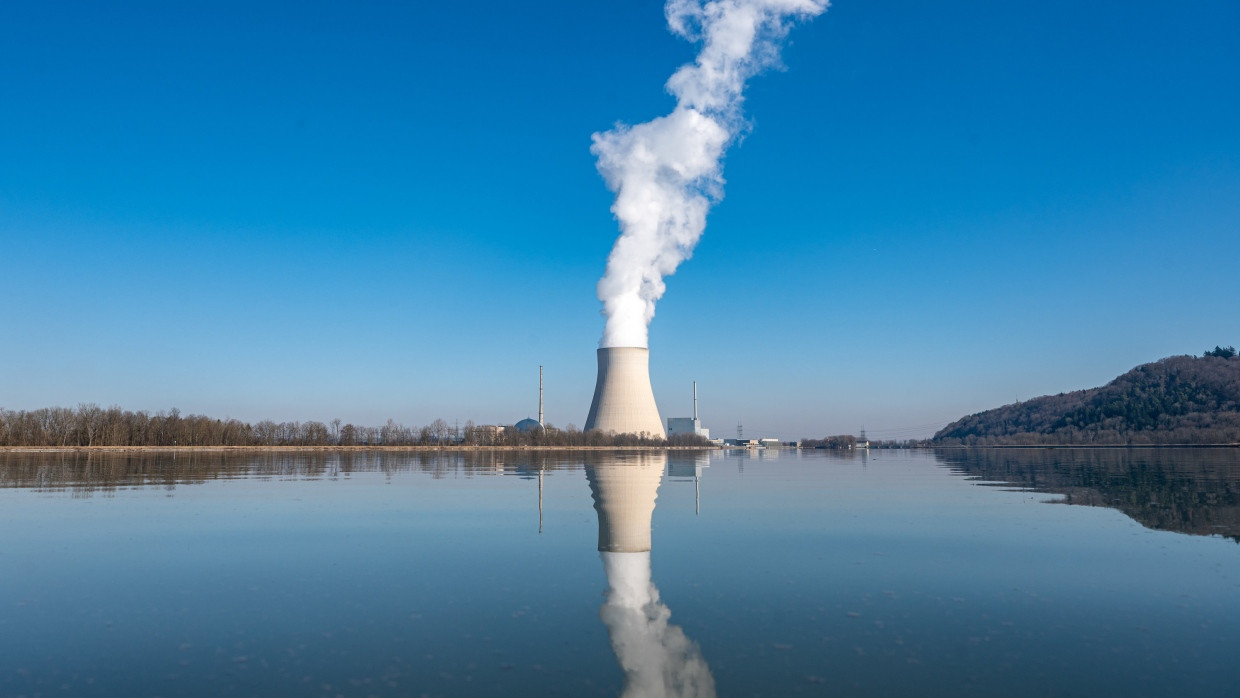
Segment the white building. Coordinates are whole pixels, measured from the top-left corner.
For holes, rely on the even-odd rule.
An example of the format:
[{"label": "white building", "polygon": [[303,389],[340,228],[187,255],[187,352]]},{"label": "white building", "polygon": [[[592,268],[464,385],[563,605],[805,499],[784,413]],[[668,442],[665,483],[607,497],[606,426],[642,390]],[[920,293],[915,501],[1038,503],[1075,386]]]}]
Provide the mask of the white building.
[{"label": "white building", "polygon": [[693,417],[669,417],[667,433],[669,437],[680,434],[695,434],[706,439],[710,439],[709,429],[703,428],[698,417],[697,401],[696,380],[693,383]]},{"label": "white building", "polygon": [[709,439],[709,429],[703,428],[699,419],[686,417],[668,417],[668,437],[680,434],[695,434],[705,438]]}]

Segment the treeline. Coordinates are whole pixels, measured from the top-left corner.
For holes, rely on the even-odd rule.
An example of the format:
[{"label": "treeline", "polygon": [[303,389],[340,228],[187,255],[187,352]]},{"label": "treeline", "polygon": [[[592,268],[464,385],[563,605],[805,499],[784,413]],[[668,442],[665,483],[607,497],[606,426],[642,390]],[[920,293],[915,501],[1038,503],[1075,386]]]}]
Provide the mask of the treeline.
[{"label": "treeline", "polygon": [[[826,449],[855,449],[858,440],[856,436],[848,435],[836,435],[813,439],[801,439],[800,444],[801,448]],[[868,447],[872,449],[896,449],[925,447],[929,442],[922,440],[868,440]]]},{"label": "treeline", "polygon": [[817,439],[802,439],[800,443],[802,448],[828,449],[849,449],[854,448],[857,442],[857,437],[850,435],[838,435],[834,436],[829,436]]},{"label": "treeline", "polygon": [[1208,352],[1202,357],[1178,356],[1139,366],[1101,387],[1034,399],[971,415],[950,424],[933,437],[937,445],[1135,445],[1240,443],[1240,360],[1230,347]]},{"label": "treeline", "polygon": [[0,446],[21,447],[47,447],[274,446],[566,446],[590,447],[605,446],[709,446],[709,442],[694,435],[677,435],[667,439],[640,434],[613,434],[596,431],[583,432],[571,424],[562,430],[552,425],[530,431],[467,422],[459,429],[439,418],[427,426],[407,426],[390,419],[382,426],[360,426],[334,419],[330,422],[308,421],[277,422],[266,420],[251,424],[234,419],[223,420],[201,415],[183,415],[175,408],[165,413],[132,412],[116,406],[102,408],[95,404],[82,404],[75,408],[57,407],[17,411],[0,408]]}]

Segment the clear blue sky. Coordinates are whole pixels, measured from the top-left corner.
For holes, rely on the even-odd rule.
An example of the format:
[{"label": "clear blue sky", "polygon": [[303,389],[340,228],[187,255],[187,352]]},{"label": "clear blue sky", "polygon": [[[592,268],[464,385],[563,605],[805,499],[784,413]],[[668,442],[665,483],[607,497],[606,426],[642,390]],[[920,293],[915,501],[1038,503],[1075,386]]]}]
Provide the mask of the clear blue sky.
[{"label": "clear blue sky", "polygon": [[[591,398],[601,320],[595,288],[618,230],[589,150],[591,133],[665,114],[673,104],[662,84],[696,49],[665,29],[660,1],[532,3],[84,3],[8,1],[0,10],[0,407],[22,409],[87,402],[246,419],[427,423],[434,419],[510,423],[537,411],[537,366],[546,365],[547,421],[582,425]],[[650,330],[654,387],[664,417],[687,414],[696,378],[704,421],[716,433],[797,437],[867,430],[872,437],[924,436],[958,416],[1021,399],[1101,384],[1138,363],[1240,341],[1240,5],[1233,0],[1000,3],[838,0],[824,15],[791,31],[782,70],[754,78],[745,105],[752,128],[726,158],[727,188],[693,257],[671,278]]]}]

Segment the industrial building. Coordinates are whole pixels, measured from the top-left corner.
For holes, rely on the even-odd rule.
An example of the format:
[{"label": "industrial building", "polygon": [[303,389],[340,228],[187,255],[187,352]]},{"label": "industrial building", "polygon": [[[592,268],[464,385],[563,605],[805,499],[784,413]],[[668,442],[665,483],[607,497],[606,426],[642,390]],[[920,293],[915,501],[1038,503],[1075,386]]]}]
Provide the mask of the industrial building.
[{"label": "industrial building", "polygon": [[698,415],[696,381],[693,381],[693,417],[669,417],[667,432],[669,437],[682,434],[692,434],[709,439],[709,429],[703,428]]}]

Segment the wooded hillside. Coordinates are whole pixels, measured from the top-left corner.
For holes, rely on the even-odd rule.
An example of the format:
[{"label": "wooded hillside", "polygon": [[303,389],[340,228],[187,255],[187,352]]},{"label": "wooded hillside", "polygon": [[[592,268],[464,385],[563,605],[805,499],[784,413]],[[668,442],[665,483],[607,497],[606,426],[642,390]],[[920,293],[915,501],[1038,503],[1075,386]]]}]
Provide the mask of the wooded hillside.
[{"label": "wooded hillside", "polygon": [[1042,397],[970,415],[948,425],[932,438],[937,445],[1110,444],[1116,445],[1240,443],[1240,359],[1233,351],[1219,350],[1202,357],[1177,356],[1136,367],[1102,387]]}]

